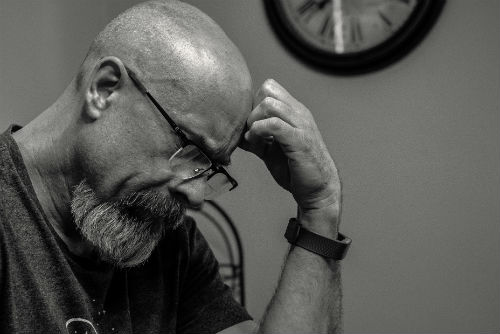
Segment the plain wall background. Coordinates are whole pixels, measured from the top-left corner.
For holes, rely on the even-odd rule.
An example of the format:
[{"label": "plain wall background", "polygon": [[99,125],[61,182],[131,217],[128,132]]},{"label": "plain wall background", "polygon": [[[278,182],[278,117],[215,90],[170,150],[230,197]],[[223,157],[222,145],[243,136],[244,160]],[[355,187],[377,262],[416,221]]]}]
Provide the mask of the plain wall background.
[{"label": "plain wall background", "polygon": [[[304,66],[287,53],[270,29],[260,0],[188,0],[217,20],[246,57],[256,86],[269,77],[274,78],[311,109],[340,170],[344,186],[344,203],[341,230],[355,241],[343,266],[345,332],[377,332],[494,333],[500,331],[500,98],[500,2],[496,0],[449,0],[435,27],[419,47],[393,66],[371,74],[348,78],[323,74]],[[58,97],[76,72],[94,35],[115,15],[137,1],[0,0],[0,126],[2,131],[11,123],[26,124]],[[259,319],[273,293],[287,248],[283,235],[288,219],[296,213],[291,197],[276,186],[258,158],[236,151],[233,171],[241,185],[237,190],[219,200],[237,222],[245,244],[248,310]]]}]

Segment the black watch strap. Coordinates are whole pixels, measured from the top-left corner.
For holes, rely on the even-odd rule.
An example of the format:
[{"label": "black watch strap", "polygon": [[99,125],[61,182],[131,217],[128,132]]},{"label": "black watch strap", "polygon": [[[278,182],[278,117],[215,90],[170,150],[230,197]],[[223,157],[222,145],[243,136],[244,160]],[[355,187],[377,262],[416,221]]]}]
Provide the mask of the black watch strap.
[{"label": "black watch strap", "polygon": [[352,240],[338,232],[338,240],[335,240],[327,238],[312,232],[302,227],[300,223],[295,218],[291,218],[285,233],[285,238],[292,244],[300,247],[327,258],[338,260],[342,260],[345,256]]}]

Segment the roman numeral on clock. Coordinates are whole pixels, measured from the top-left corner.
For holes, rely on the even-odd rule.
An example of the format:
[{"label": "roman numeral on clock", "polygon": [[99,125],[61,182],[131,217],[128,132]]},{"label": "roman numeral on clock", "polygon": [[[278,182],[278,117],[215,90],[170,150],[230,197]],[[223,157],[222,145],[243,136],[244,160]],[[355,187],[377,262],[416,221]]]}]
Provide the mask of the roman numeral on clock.
[{"label": "roman numeral on clock", "polygon": [[384,13],[379,10],[378,13],[379,16],[382,20],[388,27],[392,27],[392,23],[387,17]]},{"label": "roman numeral on clock", "polygon": [[333,41],[334,35],[333,26],[332,13],[328,13],[326,14],[320,29],[319,33],[323,38],[332,39]]},{"label": "roman numeral on clock", "polygon": [[306,22],[310,20],[312,16],[323,9],[331,0],[305,0],[296,10],[297,12]]},{"label": "roman numeral on clock", "polygon": [[354,43],[358,43],[362,41],[363,40],[363,36],[361,26],[359,19],[355,18],[351,18],[350,23],[350,33],[351,41]]}]

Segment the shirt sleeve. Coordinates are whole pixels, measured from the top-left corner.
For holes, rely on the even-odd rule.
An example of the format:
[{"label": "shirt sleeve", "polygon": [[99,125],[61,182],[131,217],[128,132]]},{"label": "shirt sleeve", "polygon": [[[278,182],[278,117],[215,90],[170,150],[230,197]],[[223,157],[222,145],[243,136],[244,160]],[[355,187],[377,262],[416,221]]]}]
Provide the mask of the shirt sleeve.
[{"label": "shirt sleeve", "polygon": [[177,326],[177,333],[215,333],[244,321],[252,319],[245,309],[234,299],[230,288],[222,282],[219,272],[219,265],[208,244],[197,227],[193,219],[188,217],[185,225],[188,236],[188,262],[181,285]]}]

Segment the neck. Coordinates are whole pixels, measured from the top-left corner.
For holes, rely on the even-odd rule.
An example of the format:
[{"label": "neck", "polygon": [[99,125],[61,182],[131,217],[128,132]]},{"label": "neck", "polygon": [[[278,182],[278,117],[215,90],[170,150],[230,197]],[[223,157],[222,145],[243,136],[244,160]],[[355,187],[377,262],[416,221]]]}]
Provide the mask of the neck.
[{"label": "neck", "polygon": [[74,138],[77,122],[79,118],[78,111],[81,110],[82,104],[75,93],[74,80],[62,95],[55,103],[27,125],[17,132],[13,136],[18,145],[37,197],[46,216],[56,232],[72,252],[78,255],[83,255],[91,251],[76,229],[71,214],[70,206],[72,189],[79,181],[78,168],[75,168],[74,159]]}]

